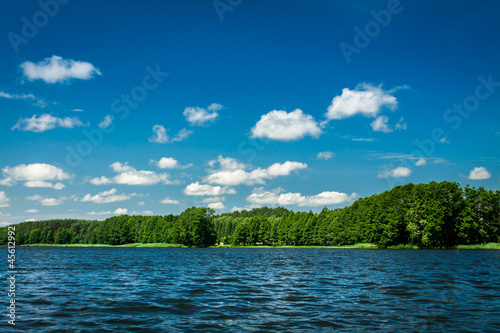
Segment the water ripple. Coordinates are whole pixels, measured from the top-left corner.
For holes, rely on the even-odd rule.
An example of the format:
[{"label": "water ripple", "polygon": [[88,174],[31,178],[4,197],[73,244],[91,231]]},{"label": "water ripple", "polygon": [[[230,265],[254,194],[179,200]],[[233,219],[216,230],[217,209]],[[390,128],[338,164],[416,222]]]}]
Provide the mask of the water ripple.
[{"label": "water ripple", "polygon": [[498,251],[402,251],[325,249],[176,249],[154,248],[19,248],[19,272],[16,282],[17,324],[13,331],[28,332],[186,332],[192,331],[215,332],[299,332],[378,331],[385,332],[408,331],[498,331],[500,327],[500,257]]}]

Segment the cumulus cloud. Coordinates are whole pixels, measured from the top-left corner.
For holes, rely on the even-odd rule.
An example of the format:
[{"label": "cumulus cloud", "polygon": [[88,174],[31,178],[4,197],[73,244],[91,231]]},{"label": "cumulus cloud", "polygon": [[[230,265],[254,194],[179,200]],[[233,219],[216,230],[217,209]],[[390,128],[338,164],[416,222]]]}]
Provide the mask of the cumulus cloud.
[{"label": "cumulus cloud", "polygon": [[11,225],[11,223],[4,221],[5,222],[0,222],[0,227],[5,227]]},{"label": "cumulus cloud", "polygon": [[128,209],[124,208],[117,208],[116,210],[112,211],[90,212],[87,213],[87,215],[123,215],[128,213]]},{"label": "cumulus cloud", "polygon": [[98,127],[103,129],[107,128],[112,125],[112,122],[114,117],[111,115],[106,115],[103,120],[99,123]]},{"label": "cumulus cloud", "polygon": [[100,192],[97,194],[92,196],[91,194],[87,194],[79,201],[84,202],[103,203],[108,203],[121,201],[125,201],[130,199],[130,196],[125,194],[116,194],[117,192],[116,188],[106,191]]},{"label": "cumulus cloud", "polygon": [[50,114],[42,114],[39,116],[36,114],[29,118],[20,118],[17,122],[11,129],[12,130],[17,129],[23,131],[28,131],[38,133],[54,129],[57,127],[64,128],[71,128],[85,126],[78,117],[69,117],[61,118],[55,117]]},{"label": "cumulus cloud", "polygon": [[227,186],[223,187],[219,186],[213,186],[205,184],[201,184],[198,182],[188,184],[184,190],[183,189],[184,194],[192,196],[216,196],[224,194],[236,194],[235,190]]},{"label": "cumulus cloud", "polygon": [[203,126],[211,122],[215,121],[219,116],[218,112],[224,107],[221,105],[216,103],[212,103],[207,109],[198,107],[186,107],[183,114],[188,122],[193,126]]},{"label": "cumulus cloud", "polygon": [[61,182],[53,183],[55,181],[63,181],[72,178],[72,176],[64,171],[62,169],[52,165],[43,163],[35,163],[33,164],[21,164],[14,167],[5,166],[2,170],[3,177],[5,178],[0,180],[0,185],[12,186],[18,181],[25,181],[24,186],[29,187],[34,187],[51,188],[59,190],[66,186]]},{"label": "cumulus cloud", "polygon": [[482,167],[474,167],[470,172],[468,176],[468,179],[473,180],[480,180],[489,179],[491,176],[491,174],[486,168]]},{"label": "cumulus cloud", "polygon": [[411,171],[409,168],[405,167],[397,167],[393,169],[388,169],[381,171],[378,175],[379,178],[397,178],[408,177],[411,175]]},{"label": "cumulus cloud", "polygon": [[263,205],[278,205],[283,206],[296,205],[302,207],[306,206],[310,207],[332,205],[340,204],[351,201],[357,198],[357,193],[348,194],[334,191],[328,191],[322,192],[316,195],[309,196],[305,196],[300,193],[280,193],[283,189],[279,189],[272,191],[267,191],[263,188],[257,188],[252,191],[252,194],[247,197],[247,201],[254,204]]},{"label": "cumulus cloud", "polygon": [[54,55],[36,63],[28,61],[21,64],[20,66],[23,71],[23,75],[30,81],[37,80],[42,80],[47,83],[53,84],[54,83],[68,81],[72,79],[76,79],[87,80],[103,74],[89,62],[76,61],[71,59],[64,59],[59,56]]},{"label": "cumulus cloud", "polygon": [[118,174],[114,177],[110,178],[103,176],[91,179],[88,181],[94,185],[106,185],[112,183],[130,185],[154,185],[160,183],[168,185],[171,184],[176,184],[169,179],[169,174],[165,173],[157,173],[153,171],[145,170],[137,170],[126,162],[126,163],[116,162],[110,165],[111,169]]},{"label": "cumulus cloud", "polygon": [[427,160],[423,158],[420,158],[420,160],[419,158],[415,164],[417,166],[425,166],[427,164]]},{"label": "cumulus cloud", "polygon": [[48,182],[41,180],[35,180],[33,181],[28,181],[24,183],[24,186],[27,187],[47,188],[52,188],[58,190],[60,190],[64,188],[66,186],[62,183],[55,183]]},{"label": "cumulus cloud", "polygon": [[184,166],[180,164],[177,160],[171,157],[162,157],[159,161],[151,160],[150,159],[150,163],[156,165],[158,168],[163,169],[182,169],[191,167],[193,165],[192,163]]},{"label": "cumulus cloud", "polygon": [[306,136],[311,136],[317,139],[322,133],[322,132],[318,124],[311,115],[304,114],[299,108],[289,113],[279,110],[273,110],[266,114],[261,116],[261,118],[251,130],[252,136],[254,138],[267,138],[282,141],[290,141],[302,139]]},{"label": "cumulus cloud", "polygon": [[169,204],[176,205],[180,204],[180,201],[171,199],[168,197],[167,197],[161,201],[160,202],[164,204]]},{"label": "cumulus cloud", "polygon": [[213,166],[218,163],[221,169],[209,170],[210,173],[204,179],[207,183],[222,185],[237,185],[244,184],[248,185],[259,184],[264,184],[266,179],[272,179],[281,176],[287,176],[291,173],[298,170],[307,168],[307,164],[298,162],[287,161],[284,163],[275,163],[267,168],[257,168],[251,171],[246,171],[250,166],[240,163],[236,160],[231,158],[225,158],[219,155],[218,160],[210,161],[208,165]]},{"label": "cumulus cloud", "polygon": [[107,185],[112,183],[113,181],[110,179],[104,176],[99,177],[95,178],[89,180],[90,183],[94,185]]},{"label": "cumulus cloud", "polygon": [[183,129],[179,131],[177,135],[172,138],[170,138],[167,134],[167,130],[164,126],[160,125],[154,125],[153,127],[153,131],[154,135],[149,139],[150,142],[161,143],[167,143],[178,142],[182,141],[186,138],[194,132],[191,130]]},{"label": "cumulus cloud", "polygon": [[40,211],[37,209],[28,209],[24,211],[27,213],[37,213]]},{"label": "cumulus cloud", "polygon": [[224,204],[221,202],[213,202],[208,204],[208,208],[210,208],[218,210],[224,209],[226,208]]},{"label": "cumulus cloud", "polygon": [[8,198],[5,192],[6,191],[0,191],[0,207],[9,207],[10,205],[10,198]]},{"label": "cumulus cloud", "polygon": [[40,195],[35,195],[31,196],[27,196],[26,199],[29,200],[34,201],[38,201],[41,205],[46,206],[57,206],[63,203],[64,199],[65,198],[58,198],[60,199],[54,198],[52,198],[44,197]]},{"label": "cumulus cloud", "polygon": [[361,83],[353,91],[348,88],[344,88],[341,95],[334,97],[331,104],[328,108],[327,112],[325,116],[328,120],[348,118],[358,114],[368,117],[375,117],[380,113],[383,108],[387,108],[393,111],[397,108],[397,99],[391,94],[400,88],[398,88],[387,91],[383,90],[380,86],[375,86],[365,83]]},{"label": "cumulus cloud", "polygon": [[377,131],[387,133],[394,131],[389,127],[388,122],[389,118],[387,116],[381,115],[382,116],[378,116],[370,125],[374,131]]},{"label": "cumulus cloud", "polygon": [[323,152],[319,152],[316,156],[318,159],[327,160],[331,158],[335,155],[333,152],[329,151],[325,151]]}]

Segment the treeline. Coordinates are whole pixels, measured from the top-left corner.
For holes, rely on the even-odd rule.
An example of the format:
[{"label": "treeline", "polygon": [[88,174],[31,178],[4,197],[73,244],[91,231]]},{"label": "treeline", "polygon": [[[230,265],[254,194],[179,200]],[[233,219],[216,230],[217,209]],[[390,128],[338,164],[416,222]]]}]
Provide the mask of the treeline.
[{"label": "treeline", "polygon": [[[348,207],[332,210],[325,208],[319,213],[305,212],[294,212],[281,207],[275,208],[266,207],[214,216],[213,210],[205,208],[189,208],[178,216],[173,215],[148,217],[123,215],[109,218],[104,221],[58,220],[35,222],[27,222],[16,225],[16,244],[108,244],[115,245],[131,243],[161,243],[182,244],[190,246],[208,246],[216,244],[249,245],[350,245],[358,243],[372,243],[384,247],[405,244],[415,245],[421,248],[450,248],[457,245],[480,244],[500,241],[500,192],[467,186],[463,187],[454,182],[432,182],[427,184],[408,184],[395,187],[389,191],[359,199]],[[0,228],[0,244],[6,244],[8,228]]]},{"label": "treeline", "polygon": [[[124,215],[112,217],[102,221],[70,220],[52,220],[20,223],[15,225],[16,245],[37,244],[99,244],[118,245],[134,243],[159,243],[180,244],[201,247],[213,245],[216,241],[216,236],[213,226],[213,209],[192,207],[187,209],[179,215],[153,216],[132,216]],[[8,227],[2,227],[0,231],[0,245],[7,245]]]}]

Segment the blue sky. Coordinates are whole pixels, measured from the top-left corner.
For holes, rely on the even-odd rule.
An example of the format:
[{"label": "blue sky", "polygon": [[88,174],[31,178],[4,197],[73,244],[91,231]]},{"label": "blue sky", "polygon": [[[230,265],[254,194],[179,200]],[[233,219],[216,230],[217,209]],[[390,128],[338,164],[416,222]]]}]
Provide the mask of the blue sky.
[{"label": "blue sky", "polygon": [[499,190],[500,96],[500,5],[494,1],[437,1],[425,3],[414,1],[193,1],[89,1],[45,0],[17,2],[6,5],[1,14],[0,65],[0,224],[16,223],[30,219],[67,218],[103,219],[116,214],[177,214],[191,206],[210,206],[220,213],[236,209],[279,205],[295,210],[317,210],[347,206],[356,199],[386,190],[398,184],[448,180]]}]

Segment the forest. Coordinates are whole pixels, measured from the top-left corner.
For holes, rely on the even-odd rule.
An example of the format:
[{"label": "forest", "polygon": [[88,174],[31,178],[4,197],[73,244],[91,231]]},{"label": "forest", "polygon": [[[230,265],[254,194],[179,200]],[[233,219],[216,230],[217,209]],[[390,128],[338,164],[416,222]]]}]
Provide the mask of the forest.
[{"label": "forest", "polygon": [[[341,246],[362,243],[375,244],[382,248],[400,245],[412,245],[422,248],[452,248],[458,245],[480,244],[500,242],[500,192],[444,181],[424,184],[409,184],[397,186],[387,191],[356,200],[352,205],[337,209],[324,208],[321,212],[294,212],[282,207],[272,208],[264,207],[216,215],[213,209],[192,207],[187,209],[179,215],[151,216],[132,216],[124,215],[111,217],[103,221],[77,220],[53,220],[16,223],[16,245],[47,244],[96,244],[119,245],[135,243],[157,243],[180,244],[191,247],[205,247],[221,244],[240,246],[246,245]],[[7,245],[8,227],[2,227],[0,231],[0,245]]]}]

